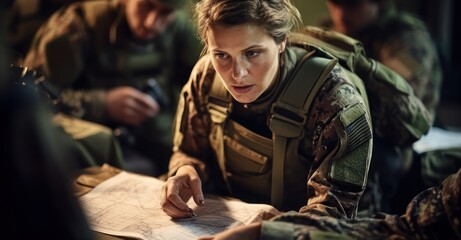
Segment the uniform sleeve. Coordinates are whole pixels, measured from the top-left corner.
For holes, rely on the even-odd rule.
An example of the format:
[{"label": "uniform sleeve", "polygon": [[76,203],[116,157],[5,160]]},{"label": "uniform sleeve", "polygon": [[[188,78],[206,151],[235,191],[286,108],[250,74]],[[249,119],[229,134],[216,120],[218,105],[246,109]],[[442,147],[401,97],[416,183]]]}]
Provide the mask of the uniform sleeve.
[{"label": "uniform sleeve", "polygon": [[440,187],[433,187],[423,191],[413,198],[411,202],[407,206],[405,214],[400,217],[405,220],[411,231],[418,235],[418,239],[461,239],[461,168],[457,172],[450,175],[444,180]]},{"label": "uniform sleeve", "polygon": [[317,215],[327,215],[339,218],[350,218],[355,217],[358,203],[366,185],[372,149],[372,133],[370,115],[366,104],[357,90],[346,81],[347,77],[339,67],[335,67],[315,99],[310,111],[310,116],[306,130],[313,129],[312,136],[305,139],[305,146],[312,144],[312,150],[305,149],[307,155],[309,151],[313,154],[313,161],[311,169],[308,175],[308,200],[306,205],[300,209],[300,213],[309,213]]},{"label": "uniform sleeve", "polygon": [[358,239],[413,239],[412,234],[401,219],[396,215],[380,214],[372,217],[351,219],[339,219],[327,216],[319,216],[289,212],[279,216],[269,221],[262,221],[261,235],[260,239],[265,240],[300,239],[343,239],[341,240]]},{"label": "uniform sleeve", "polygon": [[100,90],[84,91],[77,91],[71,90],[83,73],[85,66],[85,58],[89,45],[89,37],[87,33],[86,25],[83,18],[80,3],[70,5],[56,12],[41,26],[34,38],[33,42],[24,62],[25,66],[35,69],[41,72],[46,78],[60,93],[63,110],[75,116],[98,122],[102,122],[105,114],[105,91]]},{"label": "uniform sleeve", "polygon": [[366,217],[351,219],[340,219],[327,216],[319,216],[308,214],[302,214],[294,212],[288,212],[275,217],[269,221],[262,221],[261,234],[260,239],[265,240],[300,239],[461,239],[461,212],[460,208],[461,204],[461,169],[458,172],[447,177],[440,187],[435,187],[424,190],[414,197],[407,207],[406,213],[400,216],[391,214],[379,213]]},{"label": "uniform sleeve", "polygon": [[201,176],[202,180],[206,178],[205,169],[207,160],[211,154],[210,144],[208,139],[210,126],[210,117],[206,110],[205,99],[205,92],[208,92],[210,78],[202,75],[207,72],[203,70],[207,65],[202,57],[192,71],[191,76],[187,84],[185,84],[180,94],[179,102],[174,122],[173,154],[169,166],[169,176],[173,176],[176,172],[178,168],[184,165],[193,165]]},{"label": "uniform sleeve", "polygon": [[60,89],[71,86],[83,69],[83,53],[85,49],[84,45],[88,38],[85,29],[85,24],[83,20],[77,4],[75,4],[57,11],[40,27],[35,36],[30,49],[25,58],[25,65],[40,71],[44,74],[51,83]]}]

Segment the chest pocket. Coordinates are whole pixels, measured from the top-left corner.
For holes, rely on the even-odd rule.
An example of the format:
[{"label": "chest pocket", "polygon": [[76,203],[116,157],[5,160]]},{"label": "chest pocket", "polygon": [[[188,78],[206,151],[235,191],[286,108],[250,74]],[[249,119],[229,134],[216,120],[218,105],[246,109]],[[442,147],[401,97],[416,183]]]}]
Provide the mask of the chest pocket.
[{"label": "chest pocket", "polygon": [[271,183],[272,151],[272,140],[257,134],[249,130],[236,122],[228,119],[224,136],[224,151],[226,162],[226,167],[233,192],[239,196],[239,192],[248,194],[248,192],[254,193],[259,196],[270,197]]}]

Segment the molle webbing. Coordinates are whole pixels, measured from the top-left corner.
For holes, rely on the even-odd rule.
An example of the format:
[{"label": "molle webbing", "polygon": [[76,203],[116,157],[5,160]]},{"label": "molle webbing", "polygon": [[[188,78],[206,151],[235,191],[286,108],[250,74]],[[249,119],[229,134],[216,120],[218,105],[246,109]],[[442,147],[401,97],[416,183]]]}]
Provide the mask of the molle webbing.
[{"label": "molle webbing", "polygon": [[270,128],[274,137],[272,176],[271,205],[279,208],[283,205],[284,199],[284,165],[286,148],[288,143],[288,138],[302,138],[303,132],[310,106],[316,94],[337,62],[337,59],[330,59],[313,56],[308,56],[312,53],[308,53],[294,71],[293,76],[288,82],[277,101],[272,108],[272,113],[270,121]]}]

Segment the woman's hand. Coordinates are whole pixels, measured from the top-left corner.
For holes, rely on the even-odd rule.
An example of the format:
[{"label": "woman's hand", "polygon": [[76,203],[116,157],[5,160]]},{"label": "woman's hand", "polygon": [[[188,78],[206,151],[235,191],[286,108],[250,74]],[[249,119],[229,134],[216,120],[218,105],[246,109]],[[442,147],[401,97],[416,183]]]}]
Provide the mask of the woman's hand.
[{"label": "woman's hand", "polygon": [[243,239],[248,240],[255,240],[259,239],[261,230],[261,222],[256,222],[258,223],[253,223],[246,225],[231,228],[218,234],[214,236],[206,237],[199,238],[199,240],[239,240]]},{"label": "woman's hand", "polygon": [[204,198],[201,186],[201,181],[198,174],[193,166],[185,165],[178,169],[175,176],[168,178],[161,191],[161,208],[165,213],[173,218],[187,218],[195,215],[192,209],[187,205],[187,201],[192,197],[197,205],[200,206],[204,205]]}]

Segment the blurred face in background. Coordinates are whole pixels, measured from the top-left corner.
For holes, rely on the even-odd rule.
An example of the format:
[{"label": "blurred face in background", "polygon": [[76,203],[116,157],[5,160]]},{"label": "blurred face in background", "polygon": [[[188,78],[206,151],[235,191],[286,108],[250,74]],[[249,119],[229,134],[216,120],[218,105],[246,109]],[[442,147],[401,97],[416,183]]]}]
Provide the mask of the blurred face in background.
[{"label": "blurred face in background", "polygon": [[379,5],[377,2],[370,0],[327,0],[327,7],[331,17],[334,26],[334,30],[349,35],[353,36],[363,30],[371,24],[378,18],[379,12]]},{"label": "blurred face in background", "polygon": [[165,30],[166,27],[171,23],[175,16],[173,8],[167,7],[157,0],[125,0],[125,11],[128,24],[134,37],[142,41],[152,40],[153,39]]}]

